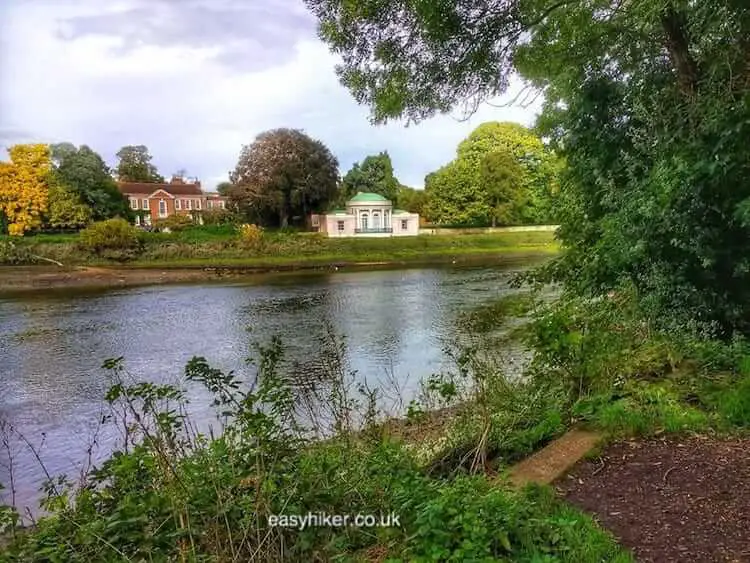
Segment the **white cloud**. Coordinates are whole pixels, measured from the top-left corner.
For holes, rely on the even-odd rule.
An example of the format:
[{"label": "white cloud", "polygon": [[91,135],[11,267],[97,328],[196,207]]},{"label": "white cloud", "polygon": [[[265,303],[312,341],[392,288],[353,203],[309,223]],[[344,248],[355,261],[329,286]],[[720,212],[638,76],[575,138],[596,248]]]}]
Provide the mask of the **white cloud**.
[{"label": "white cloud", "polygon": [[[391,154],[397,175],[403,183],[420,186],[425,175],[453,158],[456,146],[476,125],[489,120],[512,120],[530,124],[539,105],[529,110],[484,106],[466,123],[444,115],[406,129],[400,122],[378,127],[369,124],[367,108],[359,107],[334,76],[335,59],[310,29],[308,36],[290,38],[295,48],[272,66],[241,64],[232,66],[216,57],[226,49],[231,50],[238,39],[229,37],[225,42],[127,43],[119,32],[105,29],[71,38],[65,18],[98,15],[104,11],[126,13],[134,0],[109,3],[105,9],[95,0],[33,1],[9,0],[0,10],[0,133],[6,132],[2,142],[37,140],[48,142],[67,140],[91,145],[111,163],[118,148],[125,144],[147,144],[163,175],[184,167],[210,186],[226,177],[226,172],[233,167],[242,144],[251,142],[260,131],[276,127],[297,127],[324,141],[339,158],[343,174],[354,161],[385,149]],[[299,19],[299,6],[290,7]],[[268,46],[256,54],[262,58]]]}]

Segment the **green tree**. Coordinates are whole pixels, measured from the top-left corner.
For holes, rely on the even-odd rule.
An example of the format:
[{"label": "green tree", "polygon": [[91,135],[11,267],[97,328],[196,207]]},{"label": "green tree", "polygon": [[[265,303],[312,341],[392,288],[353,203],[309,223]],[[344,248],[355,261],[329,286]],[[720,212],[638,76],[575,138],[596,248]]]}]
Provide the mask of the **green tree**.
[{"label": "green tree", "polygon": [[[495,224],[499,220],[503,223],[545,223],[551,221],[554,216],[559,171],[555,164],[560,160],[554,153],[546,148],[538,137],[521,124],[512,123],[489,122],[480,125],[458,146],[456,159],[453,164],[441,169],[438,183],[426,181],[426,189],[430,199],[429,210],[433,221],[445,224],[463,224],[468,220],[470,224],[479,225]],[[514,173],[519,172],[517,189],[514,193],[513,205],[503,208],[502,219],[498,215],[497,199],[492,187],[486,183],[487,179],[482,177],[482,162],[493,153],[502,153],[515,162]],[[462,209],[473,202],[470,214]],[[480,210],[484,210],[485,216],[479,217]]]},{"label": "green tree", "polygon": [[98,221],[118,216],[126,218],[130,217],[130,210],[127,200],[117,187],[109,169],[100,155],[84,144],[77,148],[70,143],[52,145],[51,150],[53,166],[52,174],[55,184],[66,188],[91,209],[93,220]]},{"label": "green tree", "polygon": [[530,86],[544,92],[544,112],[537,124],[565,159],[566,167],[561,187],[562,239],[568,250],[548,272],[553,279],[565,280],[567,291],[596,296],[624,282],[634,284],[647,310],[660,322],[670,318],[679,324],[693,320],[713,325],[725,336],[736,330],[750,334],[750,248],[744,243],[750,235],[750,143],[750,40],[750,12],[743,0],[674,0],[596,1],[518,0],[483,4],[482,10],[474,0],[403,2],[396,0],[305,0],[320,22],[320,34],[343,59],[337,73],[359,102],[370,104],[376,122],[398,117],[416,120],[460,106],[473,110],[479,103],[507,91],[509,76],[518,71]]},{"label": "green tree", "polygon": [[407,211],[418,214],[421,216],[426,217],[426,209],[428,200],[426,190],[412,188],[401,184],[398,189],[398,194],[397,199],[399,207]]},{"label": "green tree", "polygon": [[122,147],[117,153],[118,163],[116,169],[116,175],[120,181],[131,182],[156,183],[163,183],[164,179],[158,172],[156,167],[151,163],[152,157],[149,152],[147,147],[143,145],[128,145]]},{"label": "green tree", "polygon": [[265,225],[286,227],[291,220],[302,224],[309,213],[323,210],[335,196],[338,182],[338,162],[327,147],[320,141],[312,139],[301,131],[292,129],[276,129],[259,134],[252,144],[243,147],[236,167],[230,174],[232,187],[229,192],[232,202],[250,219]]},{"label": "green tree", "polygon": [[224,181],[219,183],[216,188],[218,193],[223,196],[228,196],[232,188],[232,183],[228,181]]},{"label": "green tree", "polygon": [[377,155],[371,155],[366,157],[361,164],[355,163],[342,180],[341,188],[344,201],[360,192],[376,193],[397,204],[398,190],[400,184],[394,175],[391,159],[387,152],[382,152]]},{"label": "green tree", "polygon": [[480,181],[487,194],[490,210],[492,227],[496,226],[498,222],[505,225],[515,223],[520,215],[519,208],[523,202],[523,191],[524,171],[516,158],[508,152],[500,151],[495,151],[483,157],[480,166]]},{"label": "green tree", "polygon": [[425,215],[434,223],[446,225],[482,226],[487,224],[491,213],[491,209],[485,193],[481,191],[477,176],[477,166],[465,159],[456,159],[437,171],[426,176],[425,181],[425,190],[428,201]]},{"label": "green tree", "polygon": [[46,227],[54,229],[79,229],[89,224],[92,220],[93,213],[90,207],[83,202],[75,191],[64,185],[56,185],[53,183],[49,188],[48,201],[48,207],[44,223]]}]

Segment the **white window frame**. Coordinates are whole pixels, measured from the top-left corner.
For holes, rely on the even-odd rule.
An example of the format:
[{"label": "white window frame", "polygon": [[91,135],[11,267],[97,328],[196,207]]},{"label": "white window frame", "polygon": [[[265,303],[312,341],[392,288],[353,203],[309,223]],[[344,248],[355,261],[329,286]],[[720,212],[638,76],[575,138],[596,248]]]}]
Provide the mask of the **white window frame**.
[{"label": "white window frame", "polygon": [[148,210],[150,209],[149,200],[147,199],[142,199],[141,203],[143,211],[144,210]]},{"label": "white window frame", "polygon": [[201,199],[197,199],[196,202],[196,210],[201,210],[202,206],[202,204]]},{"label": "white window frame", "polygon": [[180,199],[176,199],[175,202],[175,209],[177,210],[181,210],[182,208],[182,200]]},{"label": "white window frame", "polygon": [[343,233],[345,230],[345,222],[342,220],[338,220],[337,223],[337,232],[339,233]]},{"label": "white window frame", "polygon": [[224,200],[220,200],[219,203],[219,205],[221,209],[225,209],[225,202]]},{"label": "white window frame", "polygon": [[[158,208],[160,218],[166,218],[168,215],[168,208],[166,200],[160,198],[159,203],[159,210]],[[162,213],[162,206],[163,204],[163,209],[164,211]]]},{"label": "white window frame", "polygon": [[138,200],[135,198],[130,198],[130,205],[131,209],[137,210],[138,208]]},{"label": "white window frame", "polygon": [[186,209],[188,210],[192,210],[193,206],[192,205],[192,199],[187,199],[187,205]]},{"label": "white window frame", "polygon": [[406,219],[402,219],[401,222],[401,230],[408,230],[408,220]]}]

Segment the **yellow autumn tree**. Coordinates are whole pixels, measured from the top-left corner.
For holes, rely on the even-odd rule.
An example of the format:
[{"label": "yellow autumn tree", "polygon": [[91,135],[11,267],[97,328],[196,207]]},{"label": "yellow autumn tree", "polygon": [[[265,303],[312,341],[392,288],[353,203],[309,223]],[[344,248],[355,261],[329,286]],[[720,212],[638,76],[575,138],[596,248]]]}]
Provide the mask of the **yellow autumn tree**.
[{"label": "yellow autumn tree", "polygon": [[48,194],[49,190],[47,180],[51,167],[50,151],[48,145],[40,144],[19,144],[9,148],[10,162],[0,162],[0,215],[3,215],[10,235],[21,236],[27,231],[39,227],[48,205]]}]

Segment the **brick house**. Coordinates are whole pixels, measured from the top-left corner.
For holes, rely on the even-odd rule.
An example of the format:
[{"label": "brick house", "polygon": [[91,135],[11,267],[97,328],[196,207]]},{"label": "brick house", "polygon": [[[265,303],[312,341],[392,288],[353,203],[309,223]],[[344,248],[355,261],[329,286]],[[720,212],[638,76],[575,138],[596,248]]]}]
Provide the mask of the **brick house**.
[{"label": "brick house", "polygon": [[202,191],[200,181],[189,183],[175,177],[168,183],[154,183],[118,182],[118,188],[128,198],[131,209],[136,213],[136,225],[151,225],[153,221],[166,218],[175,214],[189,216],[202,222],[200,215],[203,210],[226,209],[227,203],[227,198],[217,193]]}]

